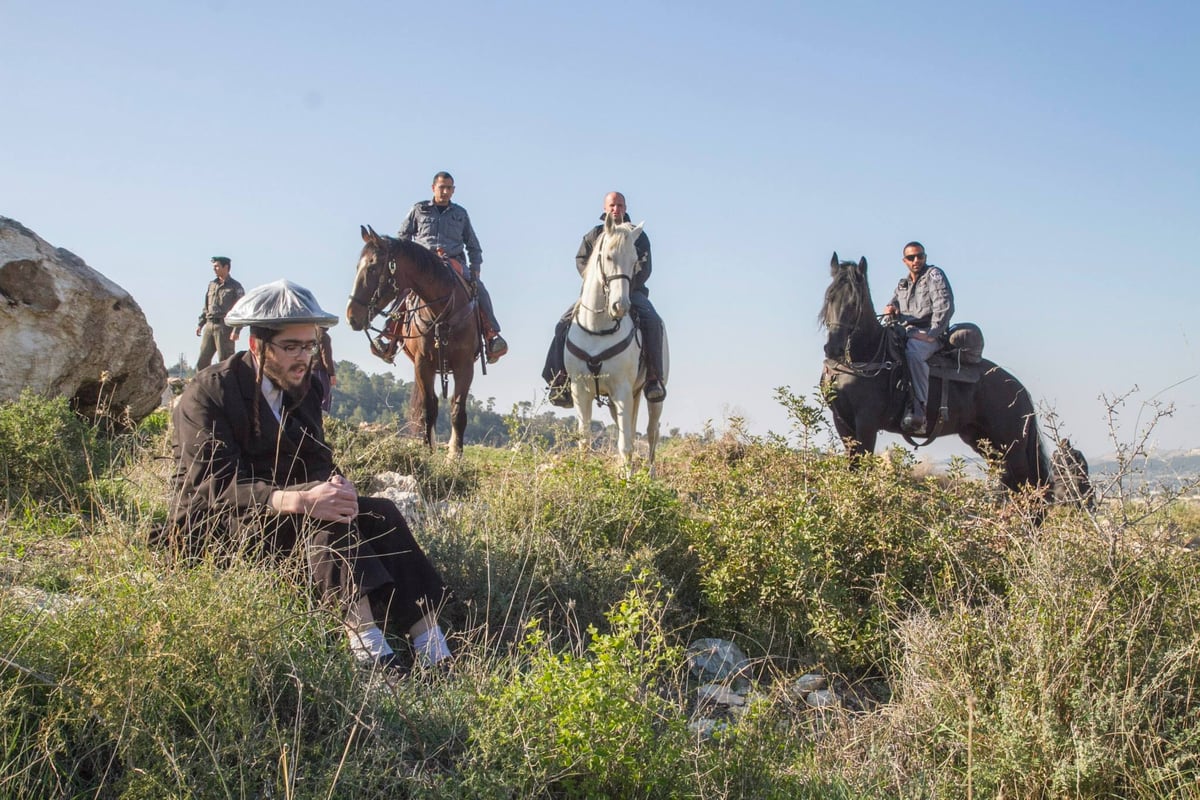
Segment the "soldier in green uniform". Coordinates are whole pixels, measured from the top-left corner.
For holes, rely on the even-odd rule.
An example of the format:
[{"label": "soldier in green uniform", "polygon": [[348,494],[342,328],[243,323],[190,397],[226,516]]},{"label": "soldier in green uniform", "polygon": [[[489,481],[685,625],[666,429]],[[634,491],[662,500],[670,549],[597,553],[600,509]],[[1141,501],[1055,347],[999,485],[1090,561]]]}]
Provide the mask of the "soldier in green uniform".
[{"label": "soldier in green uniform", "polygon": [[204,307],[199,318],[196,335],[202,338],[201,348],[196,367],[197,371],[207,367],[212,363],[214,354],[218,354],[218,361],[223,361],[234,353],[234,343],[238,338],[237,329],[225,325],[225,315],[244,294],[243,285],[230,277],[231,263],[229,257],[217,256],[211,258],[215,278],[208,285]]}]

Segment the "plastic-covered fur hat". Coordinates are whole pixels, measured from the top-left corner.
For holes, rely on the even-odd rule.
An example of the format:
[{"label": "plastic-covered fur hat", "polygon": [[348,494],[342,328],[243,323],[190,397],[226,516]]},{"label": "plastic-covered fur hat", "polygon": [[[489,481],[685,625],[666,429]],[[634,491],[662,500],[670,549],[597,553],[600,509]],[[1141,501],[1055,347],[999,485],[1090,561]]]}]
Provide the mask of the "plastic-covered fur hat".
[{"label": "plastic-covered fur hat", "polygon": [[324,328],[332,327],[338,323],[338,317],[321,309],[310,290],[284,279],[254,288],[247,292],[225,315],[225,324],[232,327],[253,326],[275,329],[281,329],[290,325],[311,323]]}]

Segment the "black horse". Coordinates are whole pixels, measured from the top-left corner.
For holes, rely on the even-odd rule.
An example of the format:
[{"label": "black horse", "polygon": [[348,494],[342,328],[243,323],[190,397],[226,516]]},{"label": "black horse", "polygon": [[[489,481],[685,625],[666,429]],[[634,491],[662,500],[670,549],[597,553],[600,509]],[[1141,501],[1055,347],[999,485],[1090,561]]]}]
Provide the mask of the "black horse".
[{"label": "black horse", "polygon": [[[827,289],[819,321],[828,331],[821,385],[829,397],[836,429],[853,454],[874,452],[879,430],[901,433],[900,421],[906,401],[907,367],[897,358],[889,357],[886,330],[875,313],[867,278],[867,260],[839,262],[836,252],[831,261],[832,282]],[[1001,482],[1011,490],[1034,485],[1045,497],[1051,485],[1051,467],[1041,442],[1033,404],[1026,388],[1011,374],[988,360],[972,366],[965,380],[949,380],[944,392],[937,369],[931,372],[929,391],[929,423],[933,437],[954,433],[980,455],[998,455],[1002,460]],[[939,413],[943,398],[947,414]]]}]

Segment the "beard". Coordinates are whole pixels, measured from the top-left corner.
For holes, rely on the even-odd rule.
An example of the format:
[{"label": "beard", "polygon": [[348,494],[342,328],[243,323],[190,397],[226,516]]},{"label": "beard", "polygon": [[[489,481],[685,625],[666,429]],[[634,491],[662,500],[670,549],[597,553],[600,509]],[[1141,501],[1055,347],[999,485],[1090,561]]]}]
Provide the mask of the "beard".
[{"label": "beard", "polygon": [[263,365],[263,372],[273,383],[287,394],[291,401],[290,406],[298,405],[307,394],[311,386],[311,374],[312,364],[311,360],[303,362],[292,359],[282,362],[274,357],[271,347],[264,348],[266,358]]}]

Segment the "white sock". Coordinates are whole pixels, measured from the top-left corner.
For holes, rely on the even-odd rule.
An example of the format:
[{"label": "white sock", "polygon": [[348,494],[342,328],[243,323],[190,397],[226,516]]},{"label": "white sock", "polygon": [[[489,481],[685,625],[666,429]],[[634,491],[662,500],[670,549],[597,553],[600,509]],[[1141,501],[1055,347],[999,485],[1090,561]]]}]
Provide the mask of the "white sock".
[{"label": "white sock", "polygon": [[349,638],[351,651],[358,662],[363,663],[376,661],[394,652],[387,642],[382,631],[374,622],[354,626],[348,624],[346,628]]},{"label": "white sock", "polygon": [[433,665],[451,656],[447,641],[440,625],[434,625],[423,632],[414,636],[412,640],[414,649],[419,658],[427,665]]}]

